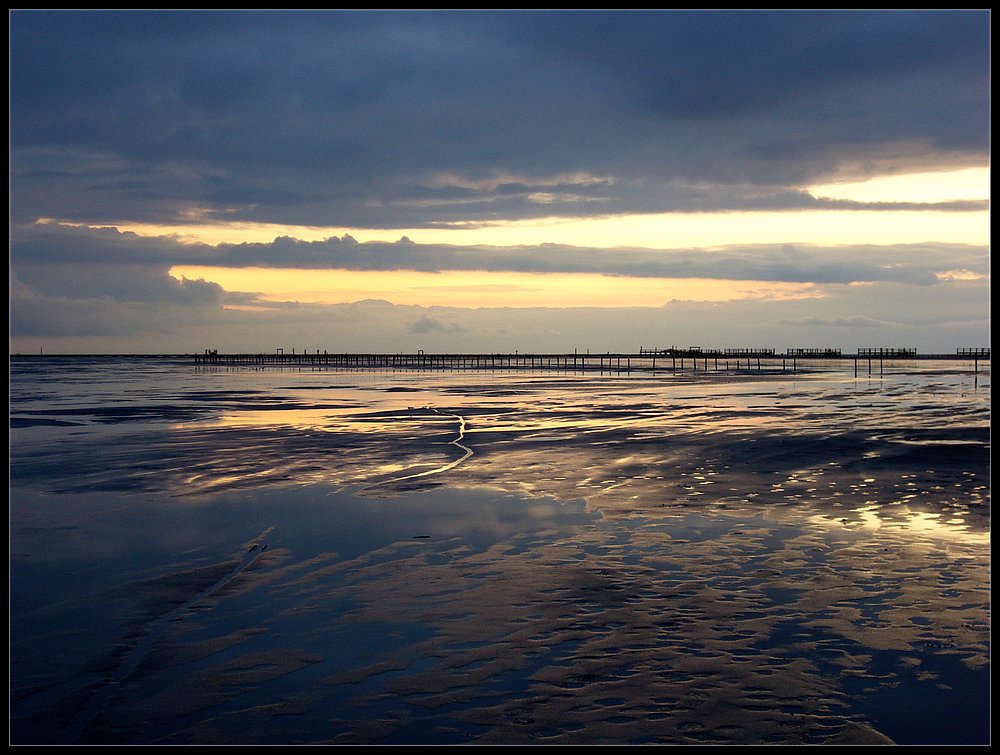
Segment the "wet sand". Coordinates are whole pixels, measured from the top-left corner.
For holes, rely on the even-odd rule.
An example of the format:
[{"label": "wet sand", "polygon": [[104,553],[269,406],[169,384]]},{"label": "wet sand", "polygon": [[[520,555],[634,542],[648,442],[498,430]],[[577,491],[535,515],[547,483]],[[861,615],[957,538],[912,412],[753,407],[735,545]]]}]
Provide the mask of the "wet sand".
[{"label": "wet sand", "polygon": [[38,434],[12,460],[12,742],[139,744],[499,744],[979,744],[989,742],[989,387],[982,376],[848,380],[662,381],[509,375],[492,381],[389,374],[376,381],[339,382],[326,375],[296,389],[258,415],[234,406],[160,427],[138,426],[126,448],[69,439],[43,485],[29,473],[45,445]]}]

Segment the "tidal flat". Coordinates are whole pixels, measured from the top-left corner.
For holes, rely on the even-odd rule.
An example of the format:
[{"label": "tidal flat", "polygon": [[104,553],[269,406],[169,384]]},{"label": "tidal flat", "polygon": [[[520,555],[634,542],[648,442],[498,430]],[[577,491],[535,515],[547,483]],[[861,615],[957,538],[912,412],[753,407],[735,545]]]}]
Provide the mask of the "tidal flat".
[{"label": "tidal flat", "polygon": [[181,361],[34,360],[11,360],[10,623],[11,744],[987,744],[990,739],[990,384],[988,367],[890,365],[884,375],[856,377],[831,367],[797,375],[619,374],[197,369]]}]

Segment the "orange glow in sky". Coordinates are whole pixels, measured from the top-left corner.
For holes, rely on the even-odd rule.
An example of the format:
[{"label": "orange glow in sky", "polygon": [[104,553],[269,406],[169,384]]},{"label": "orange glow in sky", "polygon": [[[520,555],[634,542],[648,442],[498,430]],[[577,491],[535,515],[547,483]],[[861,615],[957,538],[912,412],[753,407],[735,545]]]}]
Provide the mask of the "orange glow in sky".
[{"label": "orange glow in sky", "polygon": [[[206,223],[195,225],[156,225],[122,222],[112,224],[121,231],[146,236],[173,236],[183,243],[267,243],[282,235],[305,241],[318,241],[348,234],[360,242],[394,242],[405,236],[417,244],[512,246],[552,243],[594,248],[639,247],[654,249],[706,248],[753,243],[882,244],[922,243],[930,239],[979,245],[988,243],[990,236],[989,210],[956,212],[940,211],[797,210],[780,212],[670,213],[580,218],[551,218],[457,225],[445,228],[379,229],[275,225],[263,223]],[[48,218],[38,222],[59,222]]]},{"label": "orange glow in sky", "polygon": [[974,199],[987,199],[990,194],[990,168],[968,168],[954,171],[943,171],[881,176],[862,181],[840,182],[808,187],[813,196],[869,202],[892,201],[923,202],[927,203]]},{"label": "orange glow in sky", "polygon": [[258,292],[263,301],[296,301],[302,303],[345,303],[378,298],[401,305],[477,307],[658,307],[675,300],[720,302],[754,298],[785,299],[815,298],[822,295],[815,284],[740,280],[645,278],[589,274],[446,271],[439,273],[404,271],[304,270],[285,269],[176,266],[170,272],[174,277],[216,282],[228,291]]},{"label": "orange glow in sky", "polygon": [[[486,223],[456,224],[446,228],[375,229],[277,225],[260,223],[206,222],[172,226],[117,223],[119,230],[145,236],[173,236],[182,243],[268,243],[283,235],[310,242],[349,234],[359,242],[393,242],[405,236],[417,244],[506,246],[556,244],[593,248],[708,249],[751,243],[793,243],[830,245],[919,243],[932,239],[977,245],[990,243],[989,210],[972,211],[912,210],[808,210],[653,214],[572,218],[560,217]],[[175,266],[170,273],[176,277],[216,282],[229,292],[255,292],[261,302],[340,303],[379,298],[400,305],[475,307],[658,307],[675,300],[723,302],[744,299],[798,299],[822,297],[820,287],[807,283],[698,279],[636,278],[590,274],[453,271],[434,273],[393,270],[376,271]],[[807,188],[813,196],[869,202],[938,202],[958,199],[985,200],[989,198],[989,168],[877,177],[870,180],[819,185]],[[961,278],[967,271],[952,271],[953,278]]]},{"label": "orange glow in sky", "polygon": [[[384,229],[280,225],[268,223],[215,221],[195,212],[190,223],[173,225],[136,223],[125,221],[113,223],[119,230],[145,236],[175,236],[179,242],[215,244],[224,243],[269,242],[282,235],[310,242],[348,234],[360,242],[393,242],[404,236],[419,244],[528,245],[551,243],[603,248],[631,246],[655,249],[700,248],[752,243],[885,244],[918,243],[931,239],[979,245],[990,242],[990,211],[896,210],[832,210],[740,211],[701,213],[659,213],[582,217],[551,217],[486,223],[473,221],[438,228]],[[962,200],[985,201],[990,197],[990,169],[982,167],[957,170],[881,176],[861,181],[829,183],[805,188],[812,196],[863,202],[906,202],[929,203]],[[40,219],[42,223],[58,220]]]}]

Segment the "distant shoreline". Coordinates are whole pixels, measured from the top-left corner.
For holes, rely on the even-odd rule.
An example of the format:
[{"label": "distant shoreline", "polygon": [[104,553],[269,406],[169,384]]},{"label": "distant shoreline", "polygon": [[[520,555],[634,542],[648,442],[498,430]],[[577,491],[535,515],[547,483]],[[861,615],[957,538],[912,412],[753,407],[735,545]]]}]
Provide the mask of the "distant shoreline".
[{"label": "distant shoreline", "polygon": [[954,352],[936,353],[920,353],[913,350],[890,349],[839,353],[802,353],[749,349],[719,350],[694,350],[622,352],[463,352],[456,351],[442,352],[328,352],[219,352],[207,354],[203,352],[169,353],[9,353],[9,358],[29,359],[46,358],[132,358],[185,359],[212,357],[220,359],[279,358],[286,360],[325,357],[331,358],[354,357],[473,358],[477,357],[492,358],[540,359],[573,357],[594,359],[621,358],[642,359],[680,357],[699,359],[759,357],[773,359],[845,360],[879,358],[930,360],[990,360],[990,347],[958,349]]}]

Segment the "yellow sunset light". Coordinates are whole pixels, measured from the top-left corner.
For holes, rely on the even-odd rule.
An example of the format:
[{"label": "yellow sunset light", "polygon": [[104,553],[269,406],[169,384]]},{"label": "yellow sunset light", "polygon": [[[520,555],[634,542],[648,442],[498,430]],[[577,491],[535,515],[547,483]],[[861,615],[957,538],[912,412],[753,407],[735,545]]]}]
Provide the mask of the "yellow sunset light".
[{"label": "yellow sunset light", "polygon": [[618,277],[589,274],[448,271],[433,273],[408,271],[300,270],[289,269],[176,266],[170,270],[173,277],[216,282],[228,291],[255,292],[261,301],[327,304],[356,302],[367,299],[385,300],[400,305],[472,307],[657,307],[674,300],[722,302],[751,298],[794,299],[822,296],[816,284],[763,281]]},{"label": "yellow sunset light", "polygon": [[809,192],[815,196],[866,202],[913,202],[930,203],[963,200],[979,200],[988,199],[990,195],[990,169],[983,167],[949,171],[942,171],[883,176],[876,177],[863,181],[832,183],[810,187]]},{"label": "yellow sunset light", "polygon": [[655,249],[714,247],[738,244],[767,243],[887,244],[910,243],[946,238],[954,243],[985,244],[989,237],[989,212],[899,211],[795,211],[783,212],[675,213],[632,215],[591,218],[549,218],[436,228],[388,229],[292,227],[261,224],[186,226],[159,226],[120,224],[119,229],[147,236],[176,235],[179,240],[211,244],[272,241],[279,236],[288,236],[309,242],[349,234],[361,243],[372,241],[393,242],[405,236],[415,243],[432,244],[512,246],[550,243],[599,248],[640,247]]}]

